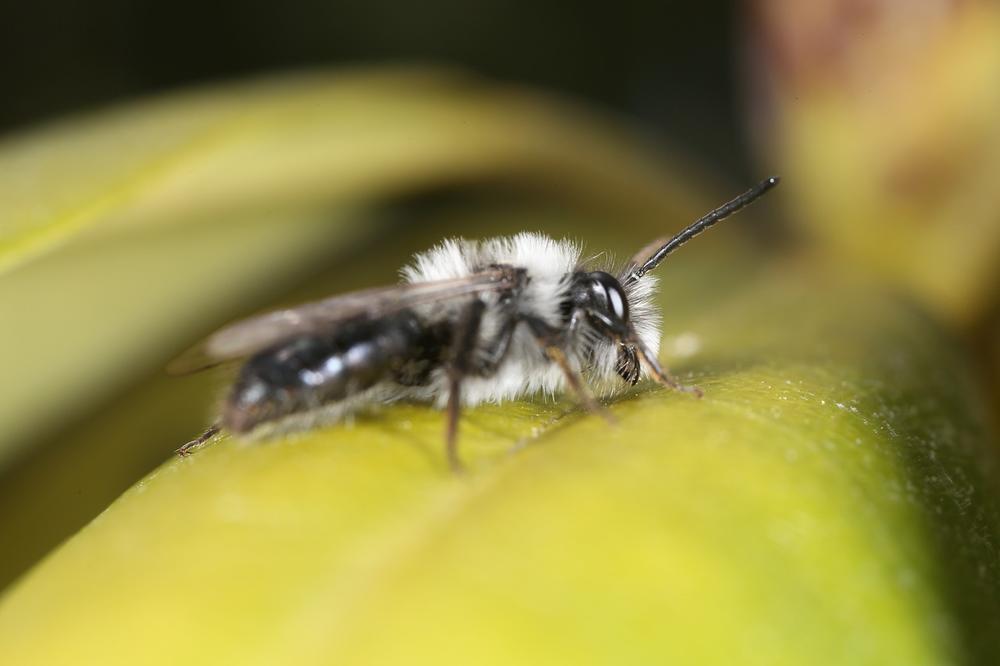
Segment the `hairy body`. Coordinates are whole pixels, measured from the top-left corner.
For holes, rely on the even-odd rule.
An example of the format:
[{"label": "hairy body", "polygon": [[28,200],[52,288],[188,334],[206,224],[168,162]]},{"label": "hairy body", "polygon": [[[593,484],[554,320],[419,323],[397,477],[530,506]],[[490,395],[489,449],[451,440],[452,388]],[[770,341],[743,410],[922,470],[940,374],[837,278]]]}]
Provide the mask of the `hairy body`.
[{"label": "hairy body", "polygon": [[[406,307],[385,318],[348,320],[327,334],[298,337],[255,354],[243,367],[223,408],[223,427],[242,434],[262,425],[301,427],[339,419],[360,405],[408,400],[432,402],[443,408],[448,402],[456,339],[471,305],[478,303],[481,311],[465,356],[460,402],[468,407],[486,402],[495,403],[531,395],[555,396],[567,390],[567,373],[547,356],[536,328],[541,323],[556,337],[570,367],[604,396],[622,385],[617,372],[619,344],[600,334],[590,322],[582,319],[572,328],[574,285],[594,268],[583,263],[579,246],[568,240],[555,240],[541,234],[526,233],[481,241],[449,240],[416,257],[402,272],[403,282],[416,285],[467,278],[495,266],[519,272],[517,282],[509,288],[485,291],[476,295]],[[633,324],[645,345],[655,354],[659,346],[659,315],[653,304],[656,282],[650,278],[624,289]]]},{"label": "hairy body", "polygon": [[[469,275],[489,265],[508,265],[525,269],[526,280],[522,290],[510,303],[513,316],[520,321],[535,317],[566,334],[562,346],[571,365],[579,370],[602,396],[620,387],[616,371],[618,345],[600,334],[584,319],[574,331],[567,330],[573,309],[572,290],[575,278],[605,267],[583,261],[580,246],[569,240],[554,240],[541,234],[523,233],[507,238],[497,238],[479,242],[458,240],[446,241],[428,252],[417,255],[412,265],[402,270],[404,279],[411,283]],[[462,385],[463,404],[472,405],[488,402],[494,403],[530,395],[554,396],[567,390],[565,374],[546,357],[530,327],[521,325],[515,330],[505,362],[490,376],[468,378]],[[625,288],[632,321],[643,341],[654,354],[658,351],[660,339],[660,316],[654,305],[656,282],[651,278]],[[489,302],[483,320],[475,354],[479,357],[489,356],[490,341],[495,339],[511,315],[496,303],[501,295],[488,294]],[[435,399],[442,405],[443,373],[438,372],[428,387],[420,387],[406,396],[422,400]],[[454,319],[459,316],[460,304],[449,304],[447,317]],[[436,315],[432,307],[426,315],[433,319]]]}]

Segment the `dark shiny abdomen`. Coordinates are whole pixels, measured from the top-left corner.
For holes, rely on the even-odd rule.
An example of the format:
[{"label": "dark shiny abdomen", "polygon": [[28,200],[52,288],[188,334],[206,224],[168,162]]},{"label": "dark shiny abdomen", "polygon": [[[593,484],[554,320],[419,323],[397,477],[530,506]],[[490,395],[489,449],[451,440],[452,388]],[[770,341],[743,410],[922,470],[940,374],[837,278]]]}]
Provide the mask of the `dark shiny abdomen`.
[{"label": "dark shiny abdomen", "polygon": [[446,340],[423,324],[412,312],[404,311],[380,319],[346,322],[330,333],[297,337],[250,358],[242,368],[223,409],[223,425],[233,432],[247,432],[259,424],[344,399],[385,380],[410,385],[426,381],[431,370],[439,364]]}]

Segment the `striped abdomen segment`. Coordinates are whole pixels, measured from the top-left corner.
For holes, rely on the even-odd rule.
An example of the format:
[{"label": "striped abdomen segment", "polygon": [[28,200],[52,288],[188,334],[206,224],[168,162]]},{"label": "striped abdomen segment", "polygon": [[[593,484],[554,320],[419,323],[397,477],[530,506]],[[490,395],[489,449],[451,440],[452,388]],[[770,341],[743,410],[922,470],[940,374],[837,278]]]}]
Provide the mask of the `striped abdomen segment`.
[{"label": "striped abdomen segment", "polygon": [[223,425],[229,430],[240,433],[251,431],[257,425],[344,399],[385,380],[408,384],[424,382],[429,372],[439,364],[445,341],[439,339],[409,310],[376,319],[361,319],[344,323],[331,333],[306,335],[294,338],[251,357],[242,368],[223,409]]}]

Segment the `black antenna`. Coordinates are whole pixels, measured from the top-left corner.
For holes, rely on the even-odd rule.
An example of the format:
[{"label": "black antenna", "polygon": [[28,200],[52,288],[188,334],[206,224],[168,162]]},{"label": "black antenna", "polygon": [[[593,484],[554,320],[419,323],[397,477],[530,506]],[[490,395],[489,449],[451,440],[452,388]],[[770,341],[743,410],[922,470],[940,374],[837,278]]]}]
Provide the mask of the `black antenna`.
[{"label": "black antenna", "polygon": [[744,208],[758,199],[780,182],[779,177],[773,176],[764,180],[749,190],[705,215],[675,235],[663,245],[642,265],[636,268],[625,278],[625,282],[630,283],[638,280],[649,271],[656,267],[665,257],[678,248],[713,225]]}]

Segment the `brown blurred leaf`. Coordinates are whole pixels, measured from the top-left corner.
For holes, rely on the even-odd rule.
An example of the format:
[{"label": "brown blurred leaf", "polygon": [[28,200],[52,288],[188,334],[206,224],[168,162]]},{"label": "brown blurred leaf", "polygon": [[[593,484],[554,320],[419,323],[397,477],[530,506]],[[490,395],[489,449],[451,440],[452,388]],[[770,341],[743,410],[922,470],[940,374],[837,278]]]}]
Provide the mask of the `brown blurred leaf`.
[{"label": "brown blurred leaf", "polygon": [[787,192],[795,208],[794,220],[808,228],[821,251],[841,261],[884,275],[912,291],[950,321],[964,326],[980,318],[997,296],[1000,258],[1000,127],[1000,9],[996,2],[966,1],[827,0],[794,4],[762,0],[756,3],[762,29],[757,41],[765,78],[772,82],[771,149],[786,176]]}]

